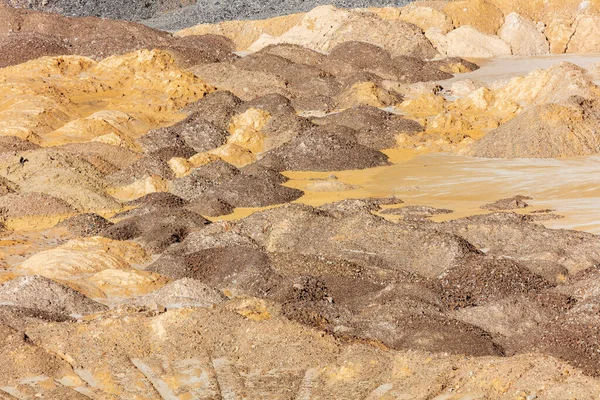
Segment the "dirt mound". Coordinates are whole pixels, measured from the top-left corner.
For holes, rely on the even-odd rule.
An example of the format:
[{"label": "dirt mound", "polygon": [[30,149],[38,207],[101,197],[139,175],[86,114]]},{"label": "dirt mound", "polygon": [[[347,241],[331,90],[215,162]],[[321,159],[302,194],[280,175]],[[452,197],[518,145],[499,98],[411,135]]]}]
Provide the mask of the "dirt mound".
[{"label": "dirt mound", "polygon": [[392,58],[389,52],[378,46],[368,43],[353,41],[349,41],[340,44],[330,50],[326,64],[326,69],[331,68],[338,68],[342,67],[340,63],[348,64],[355,69],[354,73],[361,71],[374,74],[384,79],[388,79],[408,83],[443,80],[451,78],[453,74],[442,71],[439,67],[440,61],[433,63],[429,63],[415,57],[403,56]]},{"label": "dirt mound", "polygon": [[17,152],[36,149],[40,147],[35,144],[17,137],[11,136],[0,136],[0,153],[11,152]]},{"label": "dirt mound", "polygon": [[27,276],[19,277],[7,282],[0,286],[0,302],[7,305],[36,309],[50,314],[83,315],[104,311],[107,307],[88,298],[76,291],[49,279],[39,276]]},{"label": "dirt mound", "polygon": [[8,326],[13,329],[23,331],[29,326],[36,324],[47,322],[70,322],[75,320],[73,318],[63,313],[51,312],[43,311],[39,309],[28,308],[19,306],[7,305],[0,305],[0,325]]},{"label": "dirt mound", "polygon": [[[9,155],[6,152],[5,157],[0,157],[1,175],[20,186],[22,193],[18,195],[37,196],[33,193],[38,193],[42,196],[50,196],[62,200],[60,210],[66,211],[65,202],[71,208],[81,211],[94,211],[118,208],[118,202],[107,194],[102,174],[88,162],[63,151],[43,148]],[[49,211],[53,208],[59,209],[58,204],[55,201]],[[37,206],[43,206],[45,202],[36,202]],[[15,204],[18,208],[23,209],[22,205]]]},{"label": "dirt mound", "polygon": [[79,237],[85,237],[96,236],[103,230],[113,225],[113,224],[104,218],[96,214],[86,213],[88,214],[80,214],[65,220],[58,224],[57,227],[65,227],[72,235]]},{"label": "dirt mound", "polygon": [[285,203],[299,198],[304,192],[279,185],[285,181],[284,177],[274,171],[267,173],[240,171],[232,165],[220,160],[195,168],[191,173],[183,178],[173,181],[171,192],[187,200],[192,200],[199,198],[195,205],[196,209],[208,206],[207,210],[211,212],[211,208],[220,213],[229,211],[229,207],[262,207],[275,204]]},{"label": "dirt mound", "polygon": [[188,158],[196,154],[194,150],[185,144],[177,146],[163,147],[147,153],[128,167],[119,170],[107,176],[107,181],[113,185],[120,186],[134,183],[136,181],[153,176],[158,176],[165,179],[174,179],[175,175],[168,161],[175,157]]},{"label": "dirt mound", "polygon": [[200,195],[189,202],[189,204],[186,208],[191,211],[197,213],[201,215],[210,217],[214,217],[231,214],[234,210],[234,206],[220,199],[208,196]]},{"label": "dirt mound", "polygon": [[207,307],[225,302],[227,299],[221,292],[206,285],[195,279],[183,278],[170,283],[159,289],[147,295],[135,300],[135,304],[142,305],[151,305],[155,304],[166,307],[167,309],[174,308]]},{"label": "dirt mound", "polygon": [[372,13],[338,9],[332,6],[321,6],[315,8],[305,15],[299,23],[278,37],[263,35],[248,48],[255,51],[272,44],[287,43],[302,45],[318,51],[329,51],[337,45],[346,42],[358,40],[380,46],[390,52],[393,56],[408,55],[420,58],[432,58],[437,52],[426,38],[421,29],[414,25],[400,20],[392,20],[382,19]]},{"label": "dirt mound", "polygon": [[533,273],[523,265],[511,260],[499,260],[476,258],[478,259],[466,260],[460,265],[445,272],[440,278],[445,303],[449,308],[454,309],[481,305],[517,294],[535,294],[553,285],[540,276]]},{"label": "dirt mound", "polygon": [[234,166],[221,160],[217,160],[194,169],[187,176],[173,181],[170,191],[175,195],[187,200],[191,200],[206,193],[208,189],[216,185],[220,185],[238,175],[241,172]]},{"label": "dirt mound", "polygon": [[305,193],[300,190],[279,185],[279,179],[271,179],[267,176],[263,177],[254,175],[240,174],[209,191],[209,196],[213,196],[235,207],[263,207],[271,205],[287,203],[297,199]]},{"label": "dirt mound", "polygon": [[76,212],[75,208],[65,201],[46,194],[32,192],[30,193],[10,193],[0,196],[0,208],[5,209],[7,217],[38,216],[60,215],[69,214]]},{"label": "dirt mound", "polygon": [[345,110],[339,113],[333,114],[313,120],[317,125],[332,126],[338,125],[352,129],[356,131],[356,140],[359,144],[378,150],[392,148],[397,145],[397,136],[401,133],[412,133],[422,131],[423,127],[415,121],[409,120],[397,115],[372,107],[361,106]]},{"label": "dirt mound", "polygon": [[431,232],[427,229],[413,229],[401,224],[396,224],[375,216],[368,212],[359,212],[347,214],[332,213],[306,206],[293,204],[256,213],[240,221],[234,228],[234,232],[248,236],[271,252],[294,252],[306,254],[320,254],[362,264],[381,266],[389,269],[400,270],[428,277],[436,277],[467,255],[477,251],[467,242],[458,236]]},{"label": "dirt mound", "polygon": [[234,111],[242,102],[242,100],[229,91],[219,90],[205,96],[199,100],[186,106],[182,111],[189,113],[198,113],[204,116],[205,120],[225,130],[229,127],[229,122],[234,113]]},{"label": "dirt mound", "polygon": [[598,316],[592,313],[570,312],[567,315],[554,321],[543,324],[537,332],[531,336],[523,336],[520,343],[516,345],[519,352],[539,352],[569,361],[574,366],[581,369],[587,373],[596,376],[600,375],[597,360],[597,350],[599,345],[600,331],[598,327]]},{"label": "dirt mound", "polygon": [[146,213],[140,216],[133,216],[120,221],[100,232],[99,235],[115,240],[127,240],[138,239],[143,245],[146,250],[152,253],[160,253],[173,243],[181,242],[191,231],[201,229],[210,222],[200,215],[181,208],[170,209],[166,208],[162,208],[157,211]]},{"label": "dirt mound", "polygon": [[325,61],[326,55],[308,48],[299,45],[282,43],[280,44],[270,45],[260,50],[259,53],[266,53],[278,56],[288,60],[294,63],[298,63],[303,64],[320,67],[321,64]]},{"label": "dirt mound", "polygon": [[275,291],[280,283],[280,279],[269,266],[269,258],[265,252],[254,248],[235,246],[212,248],[181,256],[165,255],[147,268],[148,271],[156,272],[173,279],[189,278],[196,279],[210,286],[231,291],[234,293],[260,297],[271,296],[270,292]]},{"label": "dirt mound", "polygon": [[524,264],[536,273],[545,277],[550,281],[556,281],[560,268],[565,269],[564,273],[576,273],[592,266],[598,262],[600,251],[600,241],[597,236],[588,233],[565,230],[551,230],[534,223],[529,215],[523,215],[499,212],[486,215],[481,215],[454,220],[431,226],[435,229],[463,237],[479,249],[483,249],[489,256],[506,257],[517,259],[525,259],[530,262]]},{"label": "dirt mound", "polygon": [[179,146],[192,148],[195,153],[205,152],[218,147],[226,143],[229,135],[226,130],[218,127],[205,119],[203,112],[194,112],[182,121],[174,125],[149,132],[137,140],[142,146],[145,151],[156,151],[163,148]]},{"label": "dirt mound", "polygon": [[[0,32],[0,48],[5,49],[5,56],[0,67],[17,64],[43,56],[75,54],[100,59],[113,55],[123,54],[142,49],[162,49],[172,52],[181,64],[190,65],[211,62],[216,62],[235,59],[233,43],[228,39],[214,35],[194,36],[183,38],[176,38],[165,32],[158,31],[135,23],[106,20],[91,17],[75,19],[58,15],[19,9],[9,9],[14,18],[20,22],[10,32]],[[6,12],[4,6],[1,12]]]},{"label": "dirt mound", "polygon": [[126,148],[100,142],[90,142],[86,143],[72,143],[56,147],[57,149],[79,157],[87,161],[99,170],[104,173],[110,174],[129,166],[139,159],[140,154]]},{"label": "dirt mound", "polygon": [[41,34],[34,32],[14,32],[5,37],[0,37],[0,51],[6,55],[0,63],[0,68],[21,63],[44,56],[55,56],[71,54],[72,50],[71,46],[56,36],[52,36]]},{"label": "dirt mound", "polygon": [[572,98],[569,102],[563,105],[557,104],[549,104],[532,107],[505,124],[490,132],[472,146],[469,152],[472,156],[499,158],[553,158],[596,154],[600,152],[600,141],[594,130],[600,120],[595,101],[586,100],[582,98]]},{"label": "dirt mound", "polygon": [[322,129],[316,128],[295,138],[279,147],[266,153],[259,163],[280,170],[321,171],[335,171],[351,169],[362,169],[388,165],[387,156],[378,151],[353,141],[328,132]]}]

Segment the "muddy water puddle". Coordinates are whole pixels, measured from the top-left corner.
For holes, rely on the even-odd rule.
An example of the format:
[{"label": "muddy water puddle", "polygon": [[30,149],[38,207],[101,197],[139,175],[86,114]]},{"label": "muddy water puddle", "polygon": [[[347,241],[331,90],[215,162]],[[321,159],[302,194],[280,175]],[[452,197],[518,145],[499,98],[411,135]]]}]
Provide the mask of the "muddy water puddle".
[{"label": "muddy water puddle", "polygon": [[[514,211],[520,213],[550,209],[565,218],[542,222],[547,227],[581,230],[600,234],[600,156],[565,159],[518,159],[514,160],[473,158],[441,153],[421,154],[405,150],[401,153],[394,154],[396,158],[404,156],[405,160],[391,166],[355,171],[325,172],[285,172],[291,180],[284,185],[304,190],[306,194],[295,202],[316,206],[351,198],[383,197],[396,196],[405,202],[400,206],[419,205],[451,209],[455,213],[434,217],[435,222],[490,212],[479,208],[498,199],[521,195],[531,196],[533,200],[526,200],[530,207]],[[242,218],[262,209],[240,208],[232,214],[214,220],[233,220]],[[310,190],[311,185],[317,182],[332,182],[333,190]],[[352,188],[348,190],[335,190],[341,183]]]}]

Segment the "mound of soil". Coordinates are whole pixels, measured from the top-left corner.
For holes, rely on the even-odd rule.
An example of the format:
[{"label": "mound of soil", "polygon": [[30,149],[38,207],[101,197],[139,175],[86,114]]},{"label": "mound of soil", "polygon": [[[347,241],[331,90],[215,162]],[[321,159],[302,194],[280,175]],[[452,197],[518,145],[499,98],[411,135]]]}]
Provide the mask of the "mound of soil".
[{"label": "mound of soil", "polygon": [[267,46],[259,51],[258,53],[265,53],[275,55],[283,58],[295,63],[304,64],[319,67],[325,60],[327,56],[322,53],[313,50],[299,45],[293,44],[282,43]]},{"label": "mound of soil", "polygon": [[0,196],[0,209],[4,209],[7,217],[40,216],[72,214],[77,210],[65,201],[46,194],[33,192],[31,193],[10,193]]},{"label": "mound of soil", "polygon": [[36,149],[40,147],[35,144],[20,138],[13,136],[0,136],[0,153],[13,152],[17,152]]},{"label": "mound of soil", "polygon": [[192,170],[189,174],[182,178],[177,179],[173,181],[170,191],[175,195],[187,200],[191,200],[206,193],[210,187],[222,184],[227,181],[238,175],[241,172],[234,166],[221,160],[216,160]]},{"label": "mound of soil", "polygon": [[168,247],[172,244],[183,241],[190,232],[201,229],[210,222],[200,215],[181,208],[170,209],[164,208],[157,211],[146,213],[140,216],[136,216],[130,217],[118,222],[99,233],[99,235],[115,240],[127,240],[138,239],[147,251],[154,254],[163,252]]},{"label": "mound of soil", "polygon": [[131,22],[114,21],[91,17],[78,19],[65,17],[55,14],[42,13],[30,10],[8,8],[0,5],[1,13],[7,15],[7,20],[18,21],[6,30],[0,30],[0,48],[4,54],[0,67],[18,64],[33,59],[48,55],[65,55],[69,54],[87,56],[97,60],[113,55],[123,54],[142,49],[162,49],[172,52],[181,64],[190,65],[233,60],[237,58],[232,52],[235,48],[229,39],[213,35],[193,36],[181,38]]},{"label": "mound of soil", "polygon": [[472,156],[492,158],[552,158],[598,154],[600,150],[600,138],[595,133],[595,128],[600,122],[600,115],[596,101],[592,101],[579,97],[574,97],[564,104],[546,104],[532,107],[487,134],[473,145],[469,152]]},{"label": "mound of soil", "polygon": [[138,180],[146,178],[150,176],[156,175],[168,180],[174,179],[175,175],[168,163],[170,159],[175,157],[188,158],[196,154],[194,150],[185,144],[177,146],[163,147],[147,153],[128,167],[119,170],[107,176],[107,181],[113,185],[117,186],[128,185]]},{"label": "mound of soil", "polygon": [[102,173],[108,175],[116,172],[131,165],[140,158],[139,154],[128,149],[99,142],[89,142],[85,143],[72,143],[56,147],[66,153],[74,155],[88,162]]},{"label": "mound of soil", "polygon": [[377,150],[392,148],[397,146],[397,136],[401,133],[413,133],[422,131],[423,127],[419,123],[385,111],[374,107],[361,106],[312,120],[316,124],[328,127],[341,126],[355,130],[356,141],[361,145],[370,147]]},{"label": "mound of soil", "polygon": [[515,261],[504,259],[487,259],[478,257],[478,258],[464,260],[460,265],[446,271],[440,278],[442,289],[442,294],[445,304],[451,309],[482,305],[488,302],[519,294],[534,294],[549,288],[553,285],[539,275],[535,274],[523,265]]},{"label": "mound of soil", "polygon": [[440,224],[431,225],[431,228],[441,232],[451,233],[463,237],[479,249],[483,249],[489,256],[506,257],[529,260],[524,265],[536,273],[545,277],[550,281],[555,281],[557,277],[555,274],[562,269],[572,274],[593,266],[600,261],[600,238],[588,233],[566,230],[551,230],[535,223],[531,216],[512,213],[497,212],[491,214],[474,216],[445,222]]},{"label": "mound of soil", "polygon": [[174,125],[152,131],[141,137],[138,141],[146,151],[156,151],[160,149],[174,146],[187,147],[191,148],[197,153],[205,152],[212,149],[219,147],[227,142],[229,134],[226,130],[218,127],[204,118],[205,113],[199,112],[194,112],[182,121]]},{"label": "mound of soil", "polygon": [[204,196],[200,195],[202,196],[197,197],[190,201],[189,205],[186,208],[191,211],[201,215],[210,217],[214,217],[231,214],[234,210],[234,206],[220,199],[209,196]]},{"label": "mound of soil", "polygon": [[371,168],[381,166],[389,165],[388,159],[386,155],[376,150],[340,136],[330,133],[323,129],[316,128],[297,137],[277,148],[266,153],[259,163],[277,170],[320,171],[334,171]]},{"label": "mound of soil", "polygon": [[299,198],[305,193],[300,190],[283,186],[280,185],[280,178],[273,179],[269,176],[265,176],[241,174],[234,177],[220,185],[208,191],[208,195],[219,199],[235,207],[263,207],[271,205],[287,203]]},{"label": "mound of soil", "polygon": [[20,330],[24,330],[33,325],[48,322],[67,322],[74,321],[74,318],[64,314],[44,311],[37,309],[28,308],[19,306],[5,305],[0,305],[0,324],[11,327],[13,329]]},{"label": "mound of soil", "polygon": [[280,279],[269,266],[269,258],[265,252],[254,248],[237,246],[211,248],[180,256],[167,255],[160,258],[148,267],[148,271],[156,272],[173,279],[190,278],[199,280],[207,285],[221,289],[226,288],[246,295],[264,297],[274,290],[279,283]]},{"label": "mound of soil", "polygon": [[223,90],[219,90],[206,95],[201,99],[186,106],[182,111],[189,113],[197,113],[202,116],[207,121],[224,130],[227,130],[229,126],[229,121],[234,114],[236,109],[242,104],[242,100],[229,91]]},{"label": "mound of soil", "polygon": [[198,280],[186,278],[182,278],[172,282],[161,288],[147,295],[135,300],[135,304],[142,305],[151,306],[155,304],[163,306],[168,309],[173,308],[208,307],[225,302],[228,299],[219,291],[204,284]]},{"label": "mound of soil", "polygon": [[74,315],[84,315],[104,311],[107,307],[88,298],[81,293],[59,283],[41,276],[34,275],[18,277],[1,285],[0,288],[0,303],[9,305],[37,310],[51,314]]},{"label": "mound of soil", "polygon": [[67,229],[72,235],[79,237],[87,237],[96,236],[103,230],[108,228],[113,225],[111,222],[96,214],[90,213],[83,213],[67,219],[59,223],[56,227],[62,227]]}]

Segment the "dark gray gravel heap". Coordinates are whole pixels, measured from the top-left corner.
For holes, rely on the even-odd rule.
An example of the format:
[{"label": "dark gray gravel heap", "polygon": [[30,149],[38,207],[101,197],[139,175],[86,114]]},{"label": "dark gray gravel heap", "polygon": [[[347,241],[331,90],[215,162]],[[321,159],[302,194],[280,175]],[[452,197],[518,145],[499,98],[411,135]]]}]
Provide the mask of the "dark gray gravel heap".
[{"label": "dark gray gravel heap", "polygon": [[75,0],[0,0],[0,2],[19,7],[54,12],[69,16],[92,16],[137,21],[142,21],[149,26],[164,30],[176,30],[202,23],[213,23],[229,20],[262,19],[299,12],[306,12],[319,5],[332,4],[338,7],[355,8],[386,6],[403,6],[413,1],[409,0],[333,0],[329,1],[309,0],[226,0],[201,0],[197,2],[193,0]]}]

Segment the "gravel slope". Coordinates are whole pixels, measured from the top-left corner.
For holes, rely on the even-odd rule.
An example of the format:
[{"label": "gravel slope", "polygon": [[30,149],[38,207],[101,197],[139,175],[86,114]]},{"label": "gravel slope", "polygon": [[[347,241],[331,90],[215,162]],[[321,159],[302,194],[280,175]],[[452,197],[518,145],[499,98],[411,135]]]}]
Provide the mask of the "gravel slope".
[{"label": "gravel slope", "polygon": [[152,27],[165,30],[178,30],[201,23],[211,23],[229,20],[252,19],[262,19],[276,16],[308,11],[317,6],[327,4],[333,4],[339,7],[355,8],[377,6],[401,6],[411,2],[411,0],[288,0],[200,0],[196,2],[192,0],[94,0],[90,1],[80,0],[0,0],[0,4],[2,3],[18,7],[54,12],[69,16],[92,16],[137,21],[141,21]]}]

